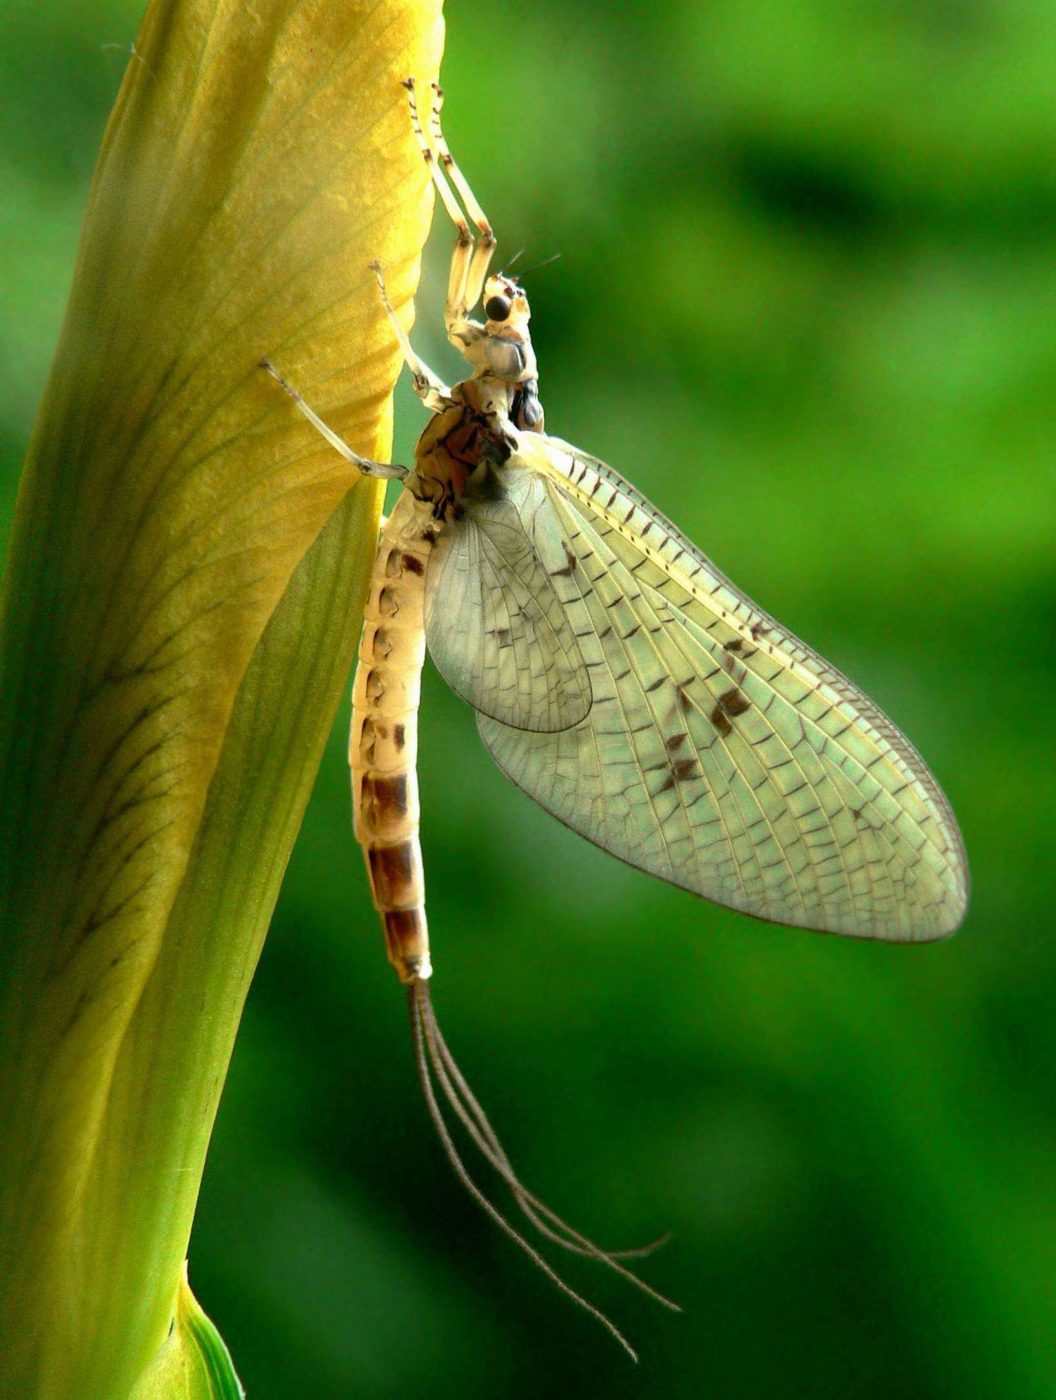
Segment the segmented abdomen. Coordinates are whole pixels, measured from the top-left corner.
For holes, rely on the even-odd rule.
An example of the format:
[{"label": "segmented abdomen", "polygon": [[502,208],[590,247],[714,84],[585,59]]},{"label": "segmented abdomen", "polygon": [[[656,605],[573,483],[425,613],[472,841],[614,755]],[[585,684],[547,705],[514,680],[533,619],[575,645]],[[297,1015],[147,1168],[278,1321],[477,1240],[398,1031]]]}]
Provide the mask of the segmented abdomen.
[{"label": "segmented abdomen", "polygon": [[375,905],[381,917],[390,959],[404,983],[431,976],[424,899],[424,880],[419,837],[419,805],[416,770],[418,706],[425,647],[424,614],[424,573],[431,546],[430,510],[405,490],[382,532],[367,601],[354,686],[349,758],[352,775],[355,834],[364,851]]}]

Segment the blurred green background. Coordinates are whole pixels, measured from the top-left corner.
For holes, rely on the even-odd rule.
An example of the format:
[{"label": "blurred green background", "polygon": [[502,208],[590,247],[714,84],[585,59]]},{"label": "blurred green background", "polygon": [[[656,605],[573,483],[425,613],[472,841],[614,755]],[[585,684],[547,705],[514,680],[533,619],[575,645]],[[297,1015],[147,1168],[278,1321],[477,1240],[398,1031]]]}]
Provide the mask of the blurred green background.
[{"label": "blurred green background", "polygon": [[[548,428],[619,466],[757,599],[855,678],[905,729],[938,775],[960,817],[975,879],[972,911],[954,942],[921,948],[871,946],[756,925],[635,874],[565,831],[505,783],[478,742],[470,713],[429,674],[423,703],[422,780],[438,1008],[450,1041],[528,1183],[602,1243],[634,1244],[670,1228],[676,1238],[644,1270],[687,1309],[674,1319],[587,1264],[568,1275],[624,1327],[644,1357],[638,1370],[509,1246],[463,1194],[442,1158],[416,1091],[401,992],[386,962],[350,827],[341,713],[250,998],[213,1142],[190,1258],[193,1286],[230,1346],[250,1397],[637,1396],[1022,1397],[1056,1396],[1056,1203],[1054,1199],[1053,674],[1056,655],[1056,256],[1056,9],[1049,0],[778,0],[594,5],[581,0],[451,0],[445,74],[448,136],[502,236],[501,256],[563,257],[528,279]],[[0,361],[3,530],[62,312],[92,163],[141,9],[139,0],[8,0],[0,24]],[[435,331],[451,239],[442,225],[432,241],[415,342],[448,375],[459,369]],[[401,389],[396,458],[409,462],[423,413]]]}]

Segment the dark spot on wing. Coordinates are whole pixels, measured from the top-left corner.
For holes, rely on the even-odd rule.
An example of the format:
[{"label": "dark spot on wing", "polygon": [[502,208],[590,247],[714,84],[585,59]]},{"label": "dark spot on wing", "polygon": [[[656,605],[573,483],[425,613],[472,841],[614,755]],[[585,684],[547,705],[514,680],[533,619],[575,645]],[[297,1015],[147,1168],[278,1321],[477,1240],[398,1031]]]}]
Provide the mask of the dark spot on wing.
[{"label": "dark spot on wing", "polygon": [[688,735],[684,732],[670,736],[665,741],[665,746],[669,752],[675,752],[687,741]]},{"label": "dark spot on wing", "polygon": [[720,699],[724,709],[729,716],[735,717],[744,713],[749,709],[751,702],[738,688],[734,688],[724,694]]},{"label": "dark spot on wing", "polygon": [[709,716],[712,723],[723,737],[729,737],[733,731],[729,720],[746,712],[750,707],[750,700],[736,687],[732,687],[719,697]]},{"label": "dark spot on wing", "polygon": [[577,558],[567,541],[562,541],[566,559],[566,563],[564,567],[552,571],[552,577],[571,577],[578,564]]}]

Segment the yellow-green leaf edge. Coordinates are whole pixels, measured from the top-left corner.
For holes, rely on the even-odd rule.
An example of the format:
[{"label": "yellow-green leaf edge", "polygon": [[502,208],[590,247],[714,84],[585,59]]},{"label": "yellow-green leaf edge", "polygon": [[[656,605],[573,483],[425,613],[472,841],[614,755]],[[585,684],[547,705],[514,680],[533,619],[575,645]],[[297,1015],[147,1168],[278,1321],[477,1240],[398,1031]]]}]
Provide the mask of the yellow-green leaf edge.
[{"label": "yellow-green leaf edge", "polygon": [[244,1400],[245,1393],[234,1367],[230,1354],[214,1324],[201,1308],[190,1289],[185,1268],[180,1284],[172,1330],[153,1360],[134,1388],[129,1400]]},{"label": "yellow-green leaf edge", "polygon": [[275,360],[359,451],[386,459],[391,445],[391,394],[400,359],[367,264],[380,258],[397,308],[408,317],[432,205],[427,176],[409,130],[400,78],[435,78],[443,39],[438,0],[266,0],[251,7],[228,0],[156,0],[149,8],[103,143],[62,338],[22,482],[0,612],[0,1171],[0,1392],[123,1400],[169,1336],[208,1139],[248,984],[354,650],[381,497],[323,444],[256,364],[263,353]]}]

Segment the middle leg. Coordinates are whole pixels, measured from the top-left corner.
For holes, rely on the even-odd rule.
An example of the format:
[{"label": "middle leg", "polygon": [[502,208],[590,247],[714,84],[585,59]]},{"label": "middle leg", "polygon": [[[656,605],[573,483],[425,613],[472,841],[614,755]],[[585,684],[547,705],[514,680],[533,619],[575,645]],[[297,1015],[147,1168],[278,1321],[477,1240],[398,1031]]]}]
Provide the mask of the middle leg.
[{"label": "middle leg", "polygon": [[292,400],[300,412],[337,452],[364,476],[385,479],[405,480],[409,470],[402,465],[391,463],[380,463],[364,457],[357,453],[332,429],[323,421],[267,358],[259,360],[259,367],[267,371],[277,382]]},{"label": "middle leg", "polygon": [[383,305],[395,333],[406,363],[411,373],[413,386],[417,395],[431,412],[438,412],[452,403],[452,392],[418,355],[397,317],[387,292],[381,265],[376,261],[370,265],[376,277]]}]

